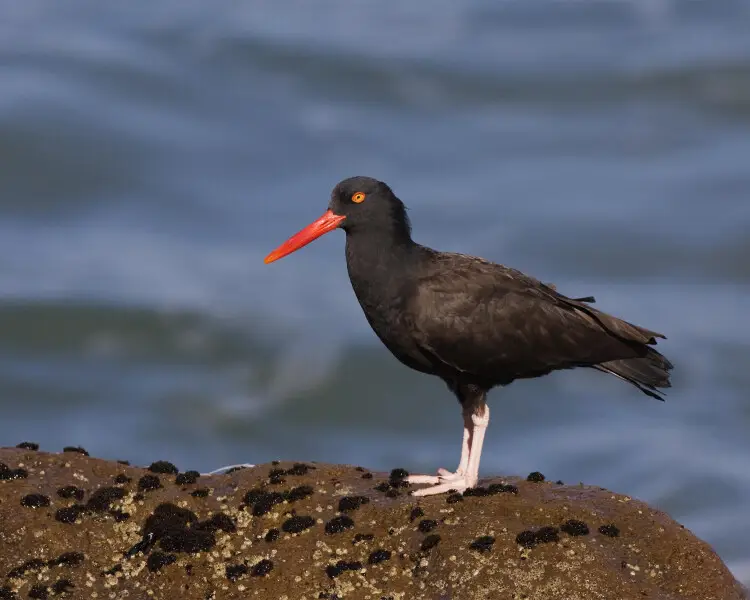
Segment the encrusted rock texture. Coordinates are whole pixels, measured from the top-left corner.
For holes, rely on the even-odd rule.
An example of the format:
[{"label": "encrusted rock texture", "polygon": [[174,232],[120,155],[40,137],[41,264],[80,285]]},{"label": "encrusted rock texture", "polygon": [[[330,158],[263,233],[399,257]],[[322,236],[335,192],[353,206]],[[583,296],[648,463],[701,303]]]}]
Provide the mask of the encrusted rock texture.
[{"label": "encrusted rock texture", "polygon": [[90,457],[81,447],[48,454],[27,443],[22,448],[0,448],[0,600],[20,598],[174,599],[195,600],[254,598],[278,600],[391,599],[609,600],[652,599],[738,600],[746,597],[738,583],[711,548],[665,514],[631,498],[599,488],[548,482],[540,475],[484,481],[475,491],[416,499],[403,481],[404,470],[376,474],[356,466],[277,462],[213,476],[178,471],[171,463],[160,461],[145,469]]}]

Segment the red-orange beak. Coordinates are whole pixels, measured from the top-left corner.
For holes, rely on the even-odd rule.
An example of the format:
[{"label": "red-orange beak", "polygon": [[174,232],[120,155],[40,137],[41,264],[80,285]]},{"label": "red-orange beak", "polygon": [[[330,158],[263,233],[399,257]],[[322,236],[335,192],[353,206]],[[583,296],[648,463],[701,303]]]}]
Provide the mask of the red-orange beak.
[{"label": "red-orange beak", "polygon": [[319,237],[335,229],[347,217],[334,214],[330,209],[326,213],[306,227],[291,237],[268,255],[263,261],[267,264],[273,262],[301,248],[310,243]]}]

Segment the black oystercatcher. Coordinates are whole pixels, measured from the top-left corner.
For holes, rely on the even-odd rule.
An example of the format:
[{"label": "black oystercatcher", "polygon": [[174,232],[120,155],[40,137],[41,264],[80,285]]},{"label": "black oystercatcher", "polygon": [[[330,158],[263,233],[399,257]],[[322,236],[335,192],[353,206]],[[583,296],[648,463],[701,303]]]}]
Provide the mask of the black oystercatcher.
[{"label": "black oystercatcher", "polygon": [[485,396],[492,387],[505,386],[517,379],[538,377],[560,369],[590,367],[619,377],[653,398],[663,399],[657,389],[670,387],[669,372],[673,365],[652,347],[663,335],[626,322],[591,307],[592,297],[568,298],[554,288],[514,269],[471,256],[434,251],[413,241],[405,206],[385,183],[368,177],[352,177],[341,182],[333,189],[327,212],[265,257],[268,264],[302,247],[322,235],[339,227],[346,232],[346,261],[353,289],[368,321],[380,340],[401,362],[415,370],[440,377],[456,395],[462,408],[464,430],[461,457],[455,473],[440,469],[436,476],[421,475],[409,476],[409,482],[435,484],[415,491],[415,495],[437,494],[453,489],[461,491],[477,485],[482,444],[490,416]]}]

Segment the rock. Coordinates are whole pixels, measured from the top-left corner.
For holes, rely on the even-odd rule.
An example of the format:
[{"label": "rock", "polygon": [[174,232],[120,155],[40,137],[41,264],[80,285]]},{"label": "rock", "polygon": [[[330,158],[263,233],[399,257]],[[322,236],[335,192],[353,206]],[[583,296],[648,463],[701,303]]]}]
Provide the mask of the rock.
[{"label": "rock", "polygon": [[739,600],[744,597],[741,587],[711,548],[664,514],[636,500],[598,488],[554,484],[537,477],[490,481],[472,492],[415,499],[409,495],[401,469],[386,475],[340,465],[277,463],[215,476],[181,475],[172,467],[148,470],[89,457],[80,451],[52,455],[26,447],[0,450],[0,598],[108,598],[196,600],[246,598],[301,600],[348,598],[380,600],[521,599],[610,600],[651,599]]}]

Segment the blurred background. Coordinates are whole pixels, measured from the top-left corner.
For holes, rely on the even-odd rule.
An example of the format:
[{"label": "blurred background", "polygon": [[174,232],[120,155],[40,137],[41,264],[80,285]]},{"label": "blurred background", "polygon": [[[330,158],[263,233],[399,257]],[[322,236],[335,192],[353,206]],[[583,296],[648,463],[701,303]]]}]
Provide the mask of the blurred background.
[{"label": "blurred background", "polygon": [[125,3],[0,1],[0,446],[35,440],[47,451],[80,444],[96,456],[148,464],[158,458],[203,471],[228,464],[279,459],[331,461],[432,472],[457,460],[462,426],[457,403],[441,382],[402,367],[377,341],[353,296],[345,269],[343,233],[334,233],[272,266],[262,264],[265,254],[325,210],[332,186],[345,177],[364,173],[387,181],[410,208],[416,240],[436,248],[475,254],[522,269],[572,295],[596,295],[598,307],[669,336],[660,347],[675,362],[674,387],[662,405],[612,377],[586,371],[559,373],[492,392],[494,410],[481,468],[484,476],[542,471],[548,478],[599,485],[639,498],[667,512],[715,547],[742,581],[750,581],[750,300],[750,1],[632,0],[379,3],[372,0],[257,2],[170,0]]}]

